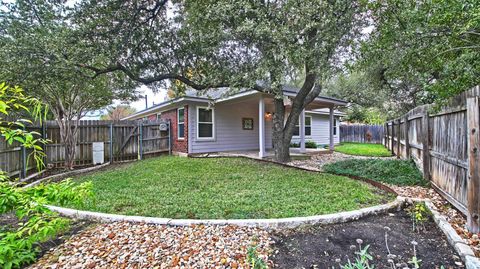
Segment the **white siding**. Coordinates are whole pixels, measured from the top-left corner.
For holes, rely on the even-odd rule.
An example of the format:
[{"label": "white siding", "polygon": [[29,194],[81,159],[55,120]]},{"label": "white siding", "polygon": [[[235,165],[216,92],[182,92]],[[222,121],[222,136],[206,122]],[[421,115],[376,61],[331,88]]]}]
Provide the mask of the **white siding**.
[{"label": "white siding", "polygon": [[[306,116],[311,116],[312,118],[311,136],[306,136],[304,141],[314,141],[318,145],[329,145],[329,115],[314,114],[306,112]],[[340,124],[339,117],[336,116],[337,122],[337,127],[336,125],[337,131],[334,137],[334,143],[337,144],[340,142],[340,130],[339,126]],[[292,137],[292,143],[300,143],[300,137]]]},{"label": "white siding", "polygon": [[[253,102],[246,103],[226,104],[216,104],[214,114],[215,126],[214,130],[215,134],[215,138],[207,141],[196,139],[197,119],[197,105],[193,104],[189,105],[189,152],[194,153],[215,152],[241,150],[254,150],[259,148],[258,133],[258,104]],[[266,131],[266,147],[271,149],[272,141],[271,137],[272,129],[272,125],[271,121],[267,121],[265,125]],[[242,130],[242,118],[253,118],[254,122],[254,126],[253,130]]]}]

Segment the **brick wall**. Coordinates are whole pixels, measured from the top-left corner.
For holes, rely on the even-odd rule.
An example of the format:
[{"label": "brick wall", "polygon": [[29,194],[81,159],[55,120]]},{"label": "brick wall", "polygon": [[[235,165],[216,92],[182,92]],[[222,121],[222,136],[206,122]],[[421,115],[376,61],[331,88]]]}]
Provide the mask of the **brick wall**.
[{"label": "brick wall", "polygon": [[173,152],[177,152],[188,153],[188,106],[184,106],[184,138],[183,140],[179,140],[177,136],[178,135],[177,128],[177,109],[174,109],[166,111],[161,113],[161,119],[166,120],[170,120],[171,124],[172,140],[172,150]]}]

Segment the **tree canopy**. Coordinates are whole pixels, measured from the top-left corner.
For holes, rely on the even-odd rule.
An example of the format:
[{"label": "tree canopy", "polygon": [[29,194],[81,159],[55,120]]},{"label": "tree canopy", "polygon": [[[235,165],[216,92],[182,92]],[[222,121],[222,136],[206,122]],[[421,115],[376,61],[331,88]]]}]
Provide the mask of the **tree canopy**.
[{"label": "tree canopy", "polygon": [[371,35],[361,46],[360,68],[376,66],[383,85],[394,91],[402,91],[411,97],[415,97],[415,104],[429,103],[433,101],[441,102],[453,95],[468,89],[480,83],[480,21],[480,3],[474,0],[458,1],[412,1],[389,0],[385,1],[375,1],[370,4],[371,18],[373,25]]}]

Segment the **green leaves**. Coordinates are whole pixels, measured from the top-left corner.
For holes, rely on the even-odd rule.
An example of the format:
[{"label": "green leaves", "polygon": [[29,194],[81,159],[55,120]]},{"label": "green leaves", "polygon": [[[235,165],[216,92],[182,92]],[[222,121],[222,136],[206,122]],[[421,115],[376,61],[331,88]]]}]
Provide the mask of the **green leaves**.
[{"label": "green leaves", "polygon": [[66,229],[69,223],[68,219],[60,218],[57,214],[50,211],[45,205],[51,203],[64,204],[68,201],[73,203],[80,204],[87,198],[92,195],[92,184],[88,182],[76,185],[69,180],[63,182],[37,186],[25,189],[15,187],[8,182],[0,182],[0,214],[7,213],[13,211],[19,220],[18,227],[14,230],[0,231],[0,268],[18,268],[30,262],[34,261],[37,250],[34,246],[37,243],[46,241]]},{"label": "green leaves", "polygon": [[460,92],[468,89],[480,83],[480,64],[478,60],[480,56],[480,3],[474,0],[460,1],[411,1],[389,0],[373,2],[370,6],[370,10],[374,27],[369,39],[362,43],[361,54],[363,67],[379,65],[383,67],[383,74],[382,79],[386,86],[394,90],[406,92],[407,98],[411,98],[414,104],[427,103],[433,101],[442,101]]}]

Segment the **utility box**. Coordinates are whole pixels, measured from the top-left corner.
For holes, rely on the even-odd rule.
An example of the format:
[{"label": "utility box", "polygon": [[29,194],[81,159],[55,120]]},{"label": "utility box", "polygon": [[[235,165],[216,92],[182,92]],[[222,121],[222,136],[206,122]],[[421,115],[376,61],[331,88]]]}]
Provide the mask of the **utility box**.
[{"label": "utility box", "polygon": [[93,142],[92,145],[93,164],[95,165],[104,163],[104,142]]}]

